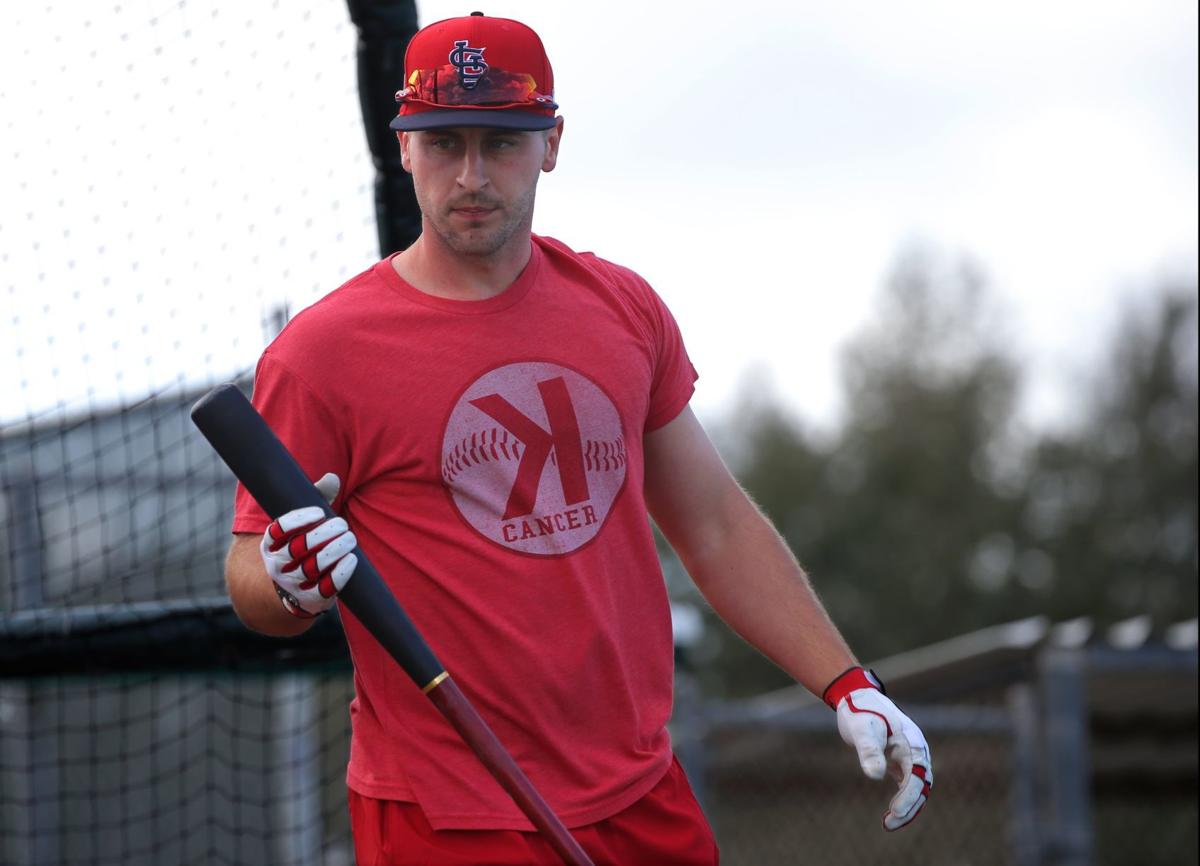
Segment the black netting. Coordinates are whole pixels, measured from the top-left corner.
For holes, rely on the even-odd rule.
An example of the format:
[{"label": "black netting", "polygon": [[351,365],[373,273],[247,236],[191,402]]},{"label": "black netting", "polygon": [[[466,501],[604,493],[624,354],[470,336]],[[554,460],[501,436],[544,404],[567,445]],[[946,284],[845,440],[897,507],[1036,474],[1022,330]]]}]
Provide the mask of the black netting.
[{"label": "black netting", "polygon": [[346,708],[352,687],[347,673],[309,669],[296,674],[163,673],[0,681],[4,734],[0,755],[0,862],[12,864],[296,864],[352,864],[344,780],[349,720]]},{"label": "black netting", "polygon": [[[244,4],[152,0],[130,4],[6,4],[0,12],[0,369],[0,865],[49,866],[64,864],[350,864],[344,783],[350,690],[349,666],[336,618],[300,643],[265,639],[242,629],[224,601],[223,561],[229,540],[234,481],[187,418],[191,404],[217,382],[248,382],[257,357],[290,315],[379,259],[374,166],[364,138],[358,79],[359,35],[346,4],[319,2]],[[402,46],[414,18],[412,2],[366,3],[383,11],[363,18]]]},{"label": "black netting", "polygon": [[221,561],[230,536],[233,483],[230,475],[190,423],[187,412],[198,391],[150,398],[123,409],[103,411],[55,423],[9,425],[0,440],[0,476],[3,480],[4,516],[0,565],[0,603],[10,614],[36,608],[138,602],[210,596],[224,593]]}]

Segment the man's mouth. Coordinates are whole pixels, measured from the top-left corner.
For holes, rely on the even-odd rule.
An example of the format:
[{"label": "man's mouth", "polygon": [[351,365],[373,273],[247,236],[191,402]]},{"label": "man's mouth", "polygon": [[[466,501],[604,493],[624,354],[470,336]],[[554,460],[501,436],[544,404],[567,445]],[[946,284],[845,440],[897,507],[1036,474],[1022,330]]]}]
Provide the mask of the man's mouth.
[{"label": "man's mouth", "polygon": [[465,217],[476,218],[485,216],[498,209],[494,206],[474,204],[462,205],[451,208],[451,213],[461,215]]}]

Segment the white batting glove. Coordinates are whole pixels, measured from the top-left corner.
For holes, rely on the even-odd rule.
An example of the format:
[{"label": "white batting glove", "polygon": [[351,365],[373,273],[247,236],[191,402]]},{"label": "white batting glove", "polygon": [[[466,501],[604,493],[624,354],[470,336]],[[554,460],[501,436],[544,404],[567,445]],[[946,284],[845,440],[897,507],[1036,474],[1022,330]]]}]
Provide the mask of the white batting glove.
[{"label": "white batting glove", "polygon": [[[321,507],[311,506],[287,512],[269,525],[264,533],[260,546],[262,559],[285,609],[298,618],[310,619],[328,610],[356,568],[357,558],[352,552],[358,543],[343,517],[328,518]],[[340,481],[336,475],[328,473],[314,484],[331,504],[340,489]]]},{"label": "white batting glove", "polygon": [[913,821],[928,799],[934,781],[930,749],[922,732],[886,695],[879,679],[872,673],[856,666],[842,674],[826,688],[822,699],[837,712],[838,730],[843,740],[856,749],[862,770],[870,779],[883,779],[885,772],[897,782],[899,788],[882,820],[886,831],[898,830]]}]

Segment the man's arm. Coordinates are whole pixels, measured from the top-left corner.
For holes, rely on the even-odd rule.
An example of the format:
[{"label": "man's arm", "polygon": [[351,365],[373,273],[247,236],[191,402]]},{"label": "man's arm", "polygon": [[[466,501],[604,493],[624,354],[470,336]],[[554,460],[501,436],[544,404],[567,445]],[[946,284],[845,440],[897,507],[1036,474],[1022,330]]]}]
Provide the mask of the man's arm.
[{"label": "man's arm", "polygon": [[820,603],[803,570],[778,533],[733,478],[689,406],[671,422],[645,436],[645,494],[650,513],[713,609],[740,635],[816,695],[857,661]]},{"label": "man's arm", "polygon": [[240,533],[235,535],[226,559],[225,574],[228,592],[236,614],[246,626],[256,631],[278,637],[289,637],[301,634],[312,625],[313,619],[302,619],[292,615],[282,605],[273,581],[267,572],[260,551],[261,535],[248,533]]},{"label": "man's arm", "polygon": [[817,598],[805,574],[777,532],[731,476],[689,407],[670,423],[645,437],[645,494],[651,513],[713,609],[737,632],[837,712],[839,734],[856,749],[864,774],[879,780],[890,770],[899,787],[882,819],[885,830],[904,828],[919,814],[930,793],[933,780],[932,762],[927,742],[919,728],[886,697],[878,680],[857,666],[854,657]]}]

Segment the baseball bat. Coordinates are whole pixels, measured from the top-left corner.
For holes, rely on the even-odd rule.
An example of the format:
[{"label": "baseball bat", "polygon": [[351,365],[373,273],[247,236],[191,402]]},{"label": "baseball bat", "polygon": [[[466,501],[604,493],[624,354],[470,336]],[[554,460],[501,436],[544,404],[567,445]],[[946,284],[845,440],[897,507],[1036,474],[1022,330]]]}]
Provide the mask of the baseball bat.
[{"label": "baseball bat", "polygon": [[[432,650],[360,548],[355,548],[358,566],[338,597],[435,705],[568,866],[593,866],[592,861],[563,825],[436,658]],[[298,507],[317,506],[333,517],[332,509],[269,426],[235,385],[225,383],[201,398],[190,411],[192,420],[230,469],[272,520]]]}]

